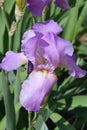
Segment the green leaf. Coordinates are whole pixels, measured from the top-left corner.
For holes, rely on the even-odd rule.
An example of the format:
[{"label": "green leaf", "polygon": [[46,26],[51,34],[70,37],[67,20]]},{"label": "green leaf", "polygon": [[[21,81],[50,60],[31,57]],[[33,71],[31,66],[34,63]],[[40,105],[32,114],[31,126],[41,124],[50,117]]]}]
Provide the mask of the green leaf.
[{"label": "green leaf", "polygon": [[8,79],[11,85],[12,84],[15,82],[15,77],[16,79],[14,72],[12,71],[8,73]]},{"label": "green leaf", "polygon": [[7,74],[6,76],[4,72],[2,72],[2,88],[4,99],[5,108],[6,114],[6,128],[9,130],[15,130],[16,124],[15,115],[15,111],[14,107],[13,100],[9,87],[7,78]]},{"label": "green leaf", "polygon": [[49,109],[45,108],[42,108],[40,111],[40,115],[42,116],[44,121],[48,121],[47,120],[49,117],[50,113]]},{"label": "green leaf", "polygon": [[[5,29],[5,25],[2,14],[2,10],[0,10],[0,52],[4,53],[3,52],[3,38],[5,37],[3,37]],[[3,24],[2,25],[2,23],[3,23]]]},{"label": "green leaf", "polygon": [[44,123],[43,122],[41,129],[42,130],[48,130],[47,125]]},{"label": "green leaf", "polygon": [[13,51],[18,52],[16,51],[20,50],[21,40],[21,31],[22,25],[22,21],[20,21],[17,27],[17,29],[14,35],[14,38],[12,44]]},{"label": "green leaf", "polygon": [[42,116],[39,115],[38,120],[37,118],[36,122],[34,126],[35,130],[48,130],[48,129],[44,121],[43,120]]},{"label": "green leaf", "polygon": [[82,95],[80,96],[74,96],[72,99],[71,109],[79,106],[82,107],[87,107],[87,102],[86,104],[87,100],[87,96]]},{"label": "green leaf", "polygon": [[[3,36],[5,29],[5,25],[2,14],[2,10],[0,10],[0,20],[1,18],[0,23],[0,34],[2,34]],[[2,23],[3,23],[3,24],[2,25]]]},{"label": "green leaf", "polygon": [[79,55],[83,55],[87,56],[87,45],[82,44],[76,49],[78,49],[78,53]]},{"label": "green leaf", "polygon": [[17,103],[19,101],[19,97],[21,86],[21,85],[20,72],[18,68],[17,72],[14,86],[14,103]]},{"label": "green leaf", "polygon": [[43,119],[42,116],[39,116],[34,126],[35,130],[41,129],[43,123]]},{"label": "green leaf", "polygon": [[[87,14],[86,10],[87,12],[87,1],[85,5],[84,3],[84,6],[79,17],[75,27],[74,38],[75,38],[78,32],[80,27],[84,20]],[[74,22],[75,22],[75,21],[74,20]]]},{"label": "green leaf", "polygon": [[77,107],[87,107],[87,102],[86,104],[87,100],[87,96],[82,95],[80,96],[74,96],[70,98],[70,96],[68,99],[68,97],[64,99],[59,100],[59,102],[65,104],[65,106],[63,106],[65,109],[66,105],[68,105],[67,103],[69,103],[68,111],[69,110],[71,110]]},{"label": "green leaf", "polygon": [[71,8],[67,22],[65,29],[63,33],[63,37],[64,39],[72,41],[73,39],[75,29],[76,21],[77,23],[78,11],[78,7],[75,7]]},{"label": "green leaf", "polygon": [[[0,130],[5,130],[6,122],[6,116],[4,116],[2,120],[0,122],[0,128],[3,128]],[[21,104],[19,102],[15,104],[15,109],[16,113],[20,110],[21,106]]]},{"label": "green leaf", "polygon": [[56,130],[75,130],[75,128],[67,121],[59,114],[57,113],[53,113],[50,117],[50,118],[57,126]]},{"label": "green leaf", "polygon": [[14,5],[15,1],[16,0],[5,0],[5,4],[4,4],[6,12],[9,14],[10,14]]}]

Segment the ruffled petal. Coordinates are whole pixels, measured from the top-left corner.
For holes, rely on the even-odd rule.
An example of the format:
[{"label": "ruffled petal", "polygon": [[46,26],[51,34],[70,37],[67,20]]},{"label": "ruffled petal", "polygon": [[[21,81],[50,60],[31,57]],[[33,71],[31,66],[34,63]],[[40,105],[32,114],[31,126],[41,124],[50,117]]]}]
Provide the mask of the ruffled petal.
[{"label": "ruffled petal", "polygon": [[72,44],[72,43],[59,37],[55,36],[55,38],[57,42],[56,43],[57,49],[60,55],[61,59],[66,55],[72,56],[74,51]]},{"label": "ruffled petal", "polygon": [[27,80],[25,80],[22,86],[22,89],[20,95],[20,101],[22,105],[25,109],[29,111],[33,111],[35,112],[39,111],[40,107],[42,104],[45,97],[49,92],[50,90],[56,82],[57,80],[56,74],[55,76],[53,73],[48,73],[40,71],[33,71],[30,75]]},{"label": "ruffled petal", "polygon": [[32,30],[28,30],[30,31],[25,32],[23,36],[22,45],[22,50],[29,60],[34,64],[35,64],[35,62],[36,50],[37,50],[40,38],[41,37],[40,34],[36,33]]},{"label": "ruffled petal", "polygon": [[68,4],[68,0],[56,0],[55,2],[56,6],[58,6],[63,9],[69,9],[70,7],[69,2]]},{"label": "ruffled petal", "polygon": [[70,42],[63,39],[59,37],[52,33],[47,33],[47,35],[44,35],[42,38],[44,41],[48,43],[48,46],[44,47],[43,48],[44,52],[44,56],[48,61],[49,59],[50,64],[51,64],[56,67],[59,65],[61,61],[64,57],[66,55],[72,56],[73,54],[73,48],[71,43]]},{"label": "ruffled petal", "polygon": [[34,31],[39,32],[45,35],[46,33],[51,32],[56,33],[54,34],[59,34],[62,30],[61,26],[56,22],[53,21],[53,20],[49,20],[44,22],[39,22],[34,25],[33,28]]},{"label": "ruffled petal", "polygon": [[81,68],[77,66],[75,61],[77,60],[73,58],[75,58],[74,55],[72,56],[66,56],[64,59],[63,63],[69,70],[69,74],[74,77],[79,78],[80,78],[86,75],[87,72],[86,71],[81,69]]},{"label": "ruffled petal", "polygon": [[59,59],[60,61],[59,57],[60,58],[59,55],[56,44],[57,40],[56,42],[55,34],[51,33],[47,33],[47,35],[44,35],[42,38],[44,41],[48,43],[48,46],[44,47],[43,48],[43,54],[46,59],[47,59],[48,63],[50,66],[54,66],[55,69],[58,65],[59,63]]},{"label": "ruffled petal", "polygon": [[30,30],[26,31],[23,35],[22,46],[28,42],[28,40],[36,36],[36,34],[33,30]]},{"label": "ruffled petal", "polygon": [[22,65],[28,62],[28,60],[24,54],[25,53],[17,53],[10,51],[9,50],[6,54],[6,55],[2,61],[2,63],[0,63],[0,68],[1,68],[6,71],[8,72],[14,70],[15,70]]},{"label": "ruffled petal", "polygon": [[50,3],[51,0],[27,0],[27,7],[29,8],[33,15],[40,17],[42,14],[42,12],[45,6],[49,3]]}]

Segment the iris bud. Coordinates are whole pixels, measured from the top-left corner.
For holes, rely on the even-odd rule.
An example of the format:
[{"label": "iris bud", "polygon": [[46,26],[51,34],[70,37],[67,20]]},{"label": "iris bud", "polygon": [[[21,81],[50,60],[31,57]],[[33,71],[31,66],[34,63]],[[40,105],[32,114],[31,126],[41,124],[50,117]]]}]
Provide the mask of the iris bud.
[{"label": "iris bud", "polygon": [[16,3],[19,8],[22,9],[24,8],[26,4],[26,0],[16,0]]}]

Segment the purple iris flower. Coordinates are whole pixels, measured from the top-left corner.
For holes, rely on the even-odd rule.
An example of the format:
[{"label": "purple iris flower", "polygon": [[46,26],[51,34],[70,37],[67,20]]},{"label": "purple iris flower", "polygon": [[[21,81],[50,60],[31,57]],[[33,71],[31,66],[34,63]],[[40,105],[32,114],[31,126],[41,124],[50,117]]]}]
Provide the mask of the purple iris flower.
[{"label": "purple iris flower", "polygon": [[68,4],[68,0],[56,0],[55,2],[56,6],[58,6],[63,9],[69,9],[70,7],[69,2]]},{"label": "purple iris flower", "polygon": [[44,99],[48,94],[52,87],[53,87],[57,80],[57,77],[54,71],[57,67],[67,67],[71,76],[79,78],[83,77],[86,73],[87,72],[83,70],[76,65],[76,59],[74,56],[73,51],[73,47],[71,43],[70,42],[63,39],[56,35],[59,34],[62,30],[62,28],[57,23],[52,20],[48,20],[50,21],[36,23],[32,28],[32,29],[24,33],[22,43],[22,52],[20,53],[16,53],[11,51],[7,52],[5,57],[0,65],[0,67],[6,71],[9,71],[17,69],[19,66],[25,63],[29,64],[28,65],[28,73],[30,73],[29,77],[26,79],[22,85],[22,89],[20,93],[20,101],[22,105],[26,110],[31,111],[35,111],[35,112],[39,111],[40,107],[43,103]]},{"label": "purple iris flower", "polygon": [[[38,16],[40,17],[42,14],[42,12],[45,6],[49,4],[51,1],[52,0],[27,0],[27,6],[32,13],[33,15]],[[55,0],[56,7],[57,6],[58,6],[63,9],[69,9],[70,7],[68,3],[68,0]]]},{"label": "purple iris flower", "polygon": [[42,12],[45,6],[50,3],[51,0],[27,0],[27,6],[32,13],[33,15],[37,16],[41,16],[42,14]]}]

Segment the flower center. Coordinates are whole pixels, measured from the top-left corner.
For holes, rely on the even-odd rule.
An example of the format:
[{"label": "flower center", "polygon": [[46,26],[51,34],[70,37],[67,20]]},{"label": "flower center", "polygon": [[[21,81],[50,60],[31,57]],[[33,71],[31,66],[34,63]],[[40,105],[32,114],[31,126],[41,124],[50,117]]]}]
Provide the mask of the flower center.
[{"label": "flower center", "polygon": [[42,72],[46,74],[48,73],[48,70],[44,69],[41,69]]},{"label": "flower center", "polygon": [[37,65],[44,64],[48,63],[47,62],[47,58],[46,60],[40,50],[38,50],[36,60]]}]

